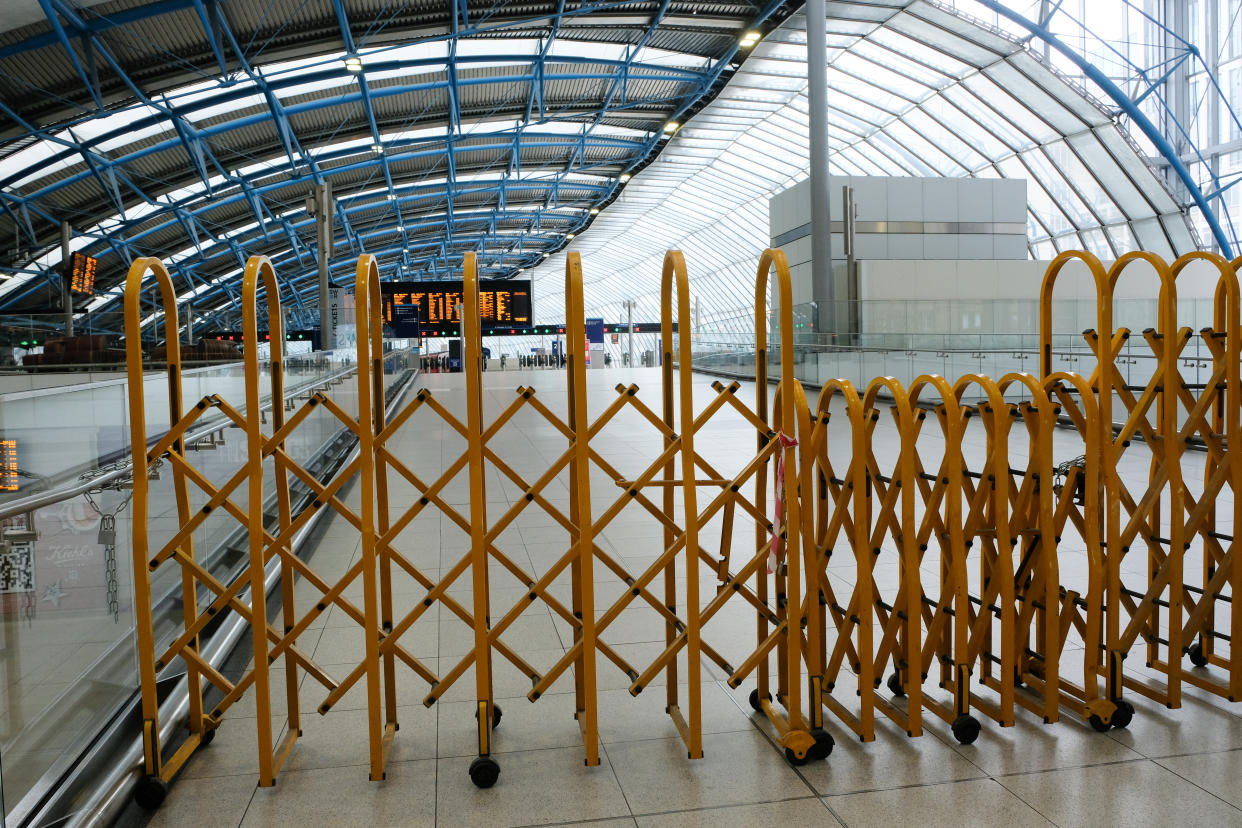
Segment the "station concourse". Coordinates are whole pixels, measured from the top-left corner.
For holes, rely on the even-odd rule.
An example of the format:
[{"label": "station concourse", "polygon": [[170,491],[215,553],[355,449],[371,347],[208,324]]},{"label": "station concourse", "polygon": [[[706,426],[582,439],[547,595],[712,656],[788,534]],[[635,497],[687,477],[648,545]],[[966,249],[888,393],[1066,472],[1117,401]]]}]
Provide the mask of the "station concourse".
[{"label": "station concourse", "polygon": [[1242,252],[1238,236],[1242,0],[1188,2],[968,0],[569,3],[174,0],[5,0],[0,17],[0,690],[0,826],[621,825],[1242,825],[1242,759],[1241,556],[1233,533],[1242,516]]}]

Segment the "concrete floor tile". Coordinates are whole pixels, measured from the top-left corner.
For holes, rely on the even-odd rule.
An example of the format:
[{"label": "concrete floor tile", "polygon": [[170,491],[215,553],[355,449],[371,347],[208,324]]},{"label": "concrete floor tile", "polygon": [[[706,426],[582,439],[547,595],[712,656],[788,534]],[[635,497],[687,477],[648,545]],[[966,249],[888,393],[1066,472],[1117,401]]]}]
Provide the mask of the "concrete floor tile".
[{"label": "concrete floor tile", "polygon": [[460,826],[483,828],[563,823],[569,820],[588,820],[630,816],[630,811],[606,756],[596,768],[584,766],[582,749],[578,747],[520,752],[498,756],[501,777],[491,789],[477,789],[467,776],[472,757],[438,759],[438,824],[445,827]]},{"label": "concrete floor tile", "polygon": [[1237,783],[1242,777],[1242,749],[1217,753],[1207,753],[1157,759],[1153,761],[1181,777],[1237,807],[1242,807],[1242,791]]},{"label": "concrete floor tile", "polygon": [[684,743],[680,738],[610,744],[606,750],[635,815],[670,811],[753,803],[805,796],[812,791],[762,735],[754,730],[723,734],[706,734],[703,738],[704,759],[688,760]]},{"label": "concrete floor tile", "polygon": [[203,778],[189,778],[176,781],[163,805],[149,817],[148,828],[217,828],[235,828],[241,824],[256,789],[257,777],[249,775]]},{"label": "concrete floor tile", "polygon": [[982,779],[828,797],[824,800],[835,816],[851,828],[891,828],[896,825],[959,826],[977,826],[981,828],[1003,825],[1007,828],[1047,828],[1052,824],[1032,807],[991,779]]},{"label": "concrete floor tile", "polygon": [[314,769],[282,773],[273,787],[257,789],[241,826],[268,828],[287,826],[298,828],[313,825],[432,826],[436,823],[436,763],[432,760],[389,763],[384,781],[370,782],[366,767]]},{"label": "concrete floor tile", "polygon": [[1144,760],[1111,765],[1000,777],[997,781],[1058,825],[1067,828],[1079,826],[1164,826],[1178,824],[1216,825],[1242,824],[1242,811],[1151,761]]},{"label": "concrete floor tile", "polygon": [[759,804],[641,816],[636,818],[638,828],[752,828],[756,825],[778,825],[811,828],[815,826],[840,826],[841,824],[818,798],[788,800]]}]

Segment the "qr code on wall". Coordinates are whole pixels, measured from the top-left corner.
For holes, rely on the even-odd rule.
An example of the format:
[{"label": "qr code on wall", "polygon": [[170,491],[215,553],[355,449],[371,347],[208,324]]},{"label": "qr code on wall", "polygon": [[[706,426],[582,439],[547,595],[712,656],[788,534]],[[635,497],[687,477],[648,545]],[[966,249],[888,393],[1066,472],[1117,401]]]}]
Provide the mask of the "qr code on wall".
[{"label": "qr code on wall", "polygon": [[8,551],[0,553],[0,594],[26,593],[35,591],[35,577],[33,547],[30,543],[12,545]]}]

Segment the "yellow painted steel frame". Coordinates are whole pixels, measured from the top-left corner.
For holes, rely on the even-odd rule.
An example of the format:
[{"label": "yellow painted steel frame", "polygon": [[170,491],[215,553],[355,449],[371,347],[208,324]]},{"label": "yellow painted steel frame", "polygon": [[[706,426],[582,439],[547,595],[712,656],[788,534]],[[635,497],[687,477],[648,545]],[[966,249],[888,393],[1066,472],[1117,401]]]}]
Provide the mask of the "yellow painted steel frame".
[{"label": "yellow painted steel frame", "polygon": [[[283,399],[283,330],[278,283],[270,261],[264,256],[253,256],[248,261],[243,274],[242,306],[243,314],[243,357],[245,382],[247,466],[248,528],[251,627],[254,650],[254,679],[256,710],[256,731],[259,759],[259,786],[273,786],[276,776],[301,732],[297,699],[297,669],[293,659],[285,658],[289,675],[289,726],[279,746],[273,747],[269,668],[271,663],[267,622],[265,568],[267,547],[264,523],[263,440],[258,345],[257,294],[261,283],[265,294],[269,333],[273,416],[283,416],[282,406],[276,402]],[[289,522],[289,502],[284,466],[279,457],[276,461],[281,526],[287,527]],[[290,592],[293,574],[282,557],[282,581]],[[286,625],[292,624],[294,608],[291,599],[284,609]]]},{"label": "yellow painted steel frame", "polygon": [[570,469],[571,518],[576,529],[571,538],[577,548],[577,555],[572,565],[573,608],[582,625],[575,631],[575,643],[580,643],[575,675],[576,714],[582,733],[588,766],[599,765],[596,654],[597,647],[593,565],[595,556],[590,485],[590,459],[586,382],[586,343],[582,268],[579,252],[567,253],[565,276],[565,300],[568,424],[572,439],[573,454]]},{"label": "yellow painted steel frame", "polygon": [[[1242,595],[1242,565],[1236,548],[1238,527],[1242,527],[1242,454],[1237,448],[1242,437],[1239,427],[1239,349],[1242,338],[1242,322],[1239,317],[1239,281],[1236,273],[1242,258],[1227,262],[1216,254],[1190,252],[1172,264],[1175,275],[1193,259],[1203,259],[1217,266],[1221,273],[1214,293],[1213,330],[1201,332],[1212,355],[1212,374],[1202,394],[1210,403],[1210,423],[1204,420],[1199,433],[1209,452],[1204,473],[1204,490],[1198,506],[1189,501],[1193,519],[1196,513],[1202,515],[1198,532],[1204,548],[1202,581],[1199,590],[1187,585],[1187,590],[1200,597],[1186,622],[1187,637],[1198,635],[1198,658],[1207,666],[1223,667],[1228,673],[1225,685],[1194,672],[1182,674],[1187,682],[1233,701],[1242,699],[1242,658],[1233,657],[1234,643],[1242,640],[1242,613],[1232,597]],[[1215,630],[1215,611],[1225,585],[1229,588],[1230,654],[1227,659],[1216,652],[1215,639],[1223,636]],[[1217,531],[1216,497],[1228,481],[1234,503],[1229,536]],[[1203,406],[1203,398],[1191,413],[1197,413]],[[1222,540],[1228,543],[1227,551],[1219,545]]]},{"label": "yellow painted steel frame", "polygon": [[[935,375],[924,375],[915,379],[908,391],[911,409],[920,411],[916,418],[921,422],[926,414],[918,404],[925,393],[940,400],[934,409],[945,445],[940,464],[933,475],[926,472],[919,453],[915,450],[913,477],[924,505],[924,521],[918,532],[917,544],[924,553],[935,541],[940,553],[939,596],[923,596],[922,619],[925,635],[920,661],[899,670],[890,682],[910,698],[910,708],[916,704],[912,691],[919,689],[923,707],[950,724],[970,714],[970,684],[968,680],[972,665],[968,658],[970,627],[970,602],[962,500],[962,478],[965,462],[960,446],[965,430],[963,407],[957,404],[953,387],[946,379]],[[933,659],[940,663],[940,687],[954,689],[954,702],[950,707],[921,692],[921,683],[930,673]]]},{"label": "yellow painted steel frame", "polygon": [[[867,547],[854,550],[867,572],[866,586],[872,593],[859,601],[868,600],[881,620],[881,638],[878,648],[868,656],[872,658],[876,686],[891,655],[897,675],[921,663],[921,608],[923,596],[920,573],[921,553],[918,543],[918,525],[915,515],[915,501],[918,491],[914,468],[918,425],[923,421],[916,418],[908,394],[902,385],[893,378],[881,377],[870,381],[862,401],[863,409],[877,419],[879,395],[885,393],[894,400],[893,413],[897,424],[900,444],[896,468],[890,476],[883,475],[870,441],[866,461],[870,477],[869,488],[881,503]],[[922,684],[908,683],[909,706],[905,711],[874,693],[869,694],[871,701],[910,736],[921,736]],[[899,589],[891,603],[884,602],[874,576],[876,563],[883,554],[882,543],[887,533],[897,548],[899,572]],[[900,515],[896,514],[893,499],[900,497]]]},{"label": "yellow painted steel frame", "polygon": [[[823,383],[817,403],[816,439],[814,445],[818,475],[816,534],[818,591],[822,596],[837,633],[833,649],[817,664],[822,690],[812,699],[812,707],[825,706],[865,742],[874,740],[875,687],[873,601],[861,601],[861,585],[869,584],[871,579],[869,470],[866,461],[869,451],[868,423],[872,421],[871,413],[864,413],[862,400],[854,385],[847,379],[830,379]],[[827,431],[832,401],[837,395],[843,399],[850,430],[850,460],[843,477],[838,478],[827,453]],[[839,603],[827,572],[842,532],[848,548],[854,555],[856,588],[852,592],[847,606]],[[857,716],[833,697],[841,667],[847,657],[857,678],[859,709]]]},{"label": "yellow painted steel frame", "polygon": [[470,491],[471,561],[473,598],[474,660],[476,687],[476,710],[478,722],[478,756],[490,756],[492,732],[494,721],[494,701],[491,654],[489,592],[485,476],[483,449],[478,436],[483,434],[481,361],[482,355],[477,259],[475,252],[467,252],[464,259],[463,278],[463,295],[464,369],[467,395],[467,425],[470,436],[468,451],[468,468]]},{"label": "yellow painted steel frame", "polygon": [[[1104,615],[1108,573],[1101,543],[1100,504],[1103,480],[1098,407],[1086,377],[1058,371],[1043,378],[1037,407],[1049,409],[1046,422],[1040,410],[1038,437],[1033,430],[1031,439],[1041,441],[1039,483],[1042,497],[1050,497],[1042,490],[1051,488],[1049,470],[1056,418],[1063,410],[1084,441],[1084,466],[1071,468],[1059,493],[1052,492],[1052,521],[1041,515],[1033,574],[1020,591],[1021,609],[1020,630],[1028,631],[1030,618],[1044,616],[1044,622],[1037,625],[1034,646],[1021,657],[1023,682],[1035,692],[1043,691],[1044,706],[1041,711],[1022,695],[1017,700],[1050,723],[1058,720],[1061,706],[1088,720],[1094,715],[1107,724],[1121,698],[1101,699],[1098,682],[1105,665]],[[1071,521],[1084,542],[1089,582],[1085,596],[1060,584],[1058,548],[1066,523]],[[1084,641],[1081,685],[1066,678],[1061,662],[1070,629],[1077,629]]]},{"label": "yellow painted steel frame", "polygon": [[[681,733],[691,759],[702,758],[701,694],[702,690],[701,655],[699,536],[694,440],[695,423],[693,389],[689,286],[684,257],[680,250],[669,250],[663,262],[661,286],[662,397],[666,425],[675,430],[675,415],[681,419],[680,446],[684,518],[683,533],[686,572],[685,625],[687,660],[687,717],[681,711],[677,698],[676,659],[670,660],[668,667],[668,711]],[[673,405],[673,311],[674,292],[676,297],[678,332],[678,366],[677,411]],[[671,560],[665,571],[666,602],[670,608],[676,607],[675,565]],[[672,520],[673,487],[666,484],[664,495],[665,514]],[[679,633],[671,620],[666,625],[666,644],[672,646]],[[672,457],[664,466],[665,481],[672,481]],[[671,530],[666,526],[665,547],[673,545]],[[666,451],[671,446],[675,435],[665,433]]]},{"label": "yellow painted steel frame", "polygon": [[[1084,683],[1084,716],[1097,715],[1104,724],[1110,723],[1116,703],[1123,699],[1122,664],[1126,651],[1120,644],[1120,533],[1121,487],[1116,465],[1117,447],[1112,434],[1113,374],[1100,368],[1113,363],[1117,346],[1124,339],[1110,335],[1113,328],[1112,280],[1099,259],[1088,251],[1065,251],[1056,257],[1045,272],[1040,297],[1040,377],[1050,383],[1055,375],[1052,369],[1052,305],[1055,284],[1064,268],[1072,262],[1079,262],[1086,267],[1094,283],[1097,306],[1097,327],[1085,335],[1097,358],[1097,366],[1085,387],[1081,383],[1071,382],[1078,394],[1072,399],[1064,381],[1058,387],[1062,404],[1070,411],[1076,399],[1086,408],[1088,398],[1094,399],[1096,452],[1092,453],[1090,435],[1083,435],[1088,447],[1087,470],[1089,475],[1094,461],[1098,468],[1094,493],[1102,506],[1096,514],[1084,508],[1083,515],[1085,523],[1094,523],[1105,571],[1103,594],[1099,599],[1089,594],[1087,600],[1087,630],[1095,629],[1096,613],[1103,613],[1104,625],[1102,646],[1107,662],[1099,667],[1106,679],[1105,699],[1098,698],[1095,677],[1089,677]],[[1092,649],[1085,657],[1089,667],[1097,650]],[[1089,561],[1093,560],[1089,543]]]},{"label": "yellow painted steel frame", "polygon": [[[1238,565],[1233,554],[1234,534],[1225,535],[1216,530],[1216,502],[1227,482],[1233,495],[1233,518],[1242,517],[1242,505],[1238,498],[1242,459],[1237,450],[1239,410],[1237,404],[1229,404],[1229,395],[1236,389],[1239,370],[1239,290],[1236,265],[1215,254],[1195,251],[1178,258],[1169,268],[1174,281],[1191,262],[1202,261],[1215,266],[1220,273],[1215,290],[1213,329],[1200,332],[1212,357],[1212,374],[1197,400],[1178,372],[1177,393],[1167,403],[1173,410],[1174,437],[1164,440],[1183,448],[1197,434],[1208,449],[1203,491],[1198,500],[1186,491],[1183,531],[1187,551],[1199,539],[1203,574],[1200,588],[1170,578],[1171,590],[1180,594],[1187,615],[1180,627],[1182,647],[1175,651],[1170,635],[1167,662],[1151,656],[1154,648],[1149,645],[1149,663],[1170,676],[1170,684],[1183,681],[1234,701],[1239,698],[1239,668],[1235,659],[1223,659],[1214,652],[1213,641],[1219,637],[1232,643],[1235,631],[1242,631],[1242,615],[1230,606],[1230,635],[1215,632],[1215,616],[1224,585],[1230,585],[1231,596],[1238,594],[1232,587]],[[1191,655],[1193,663],[1226,667],[1229,680],[1223,685],[1208,677],[1180,668],[1182,655]],[[1178,404],[1185,410],[1186,423],[1177,428]],[[1221,545],[1221,539],[1230,543],[1228,552]],[[1153,484],[1160,482],[1160,475],[1155,474]]]},{"label": "yellow painted steel frame", "polygon": [[[793,376],[792,291],[789,267],[783,250],[769,248],[762,253],[757,269],[755,285],[756,412],[764,423],[768,423],[767,378],[767,314],[770,279],[773,270],[778,297],[781,373],[778,388],[793,389],[798,382]],[[757,674],[757,696],[764,713],[781,735],[781,744],[799,760],[803,760],[816,745],[802,707],[803,653],[795,644],[799,639],[791,634],[778,645],[778,696],[785,709],[784,715],[772,703],[767,658],[759,662]],[[779,625],[787,622],[779,614],[781,605],[800,611],[803,601],[800,497],[798,493],[797,410],[796,404],[782,407],[777,432],[786,438],[778,450],[783,453],[785,504],[783,532],[786,554],[784,593],[777,595]],[[756,477],[755,505],[760,513],[766,512],[766,470]],[[768,600],[768,580],[761,566],[756,571],[755,593],[765,605]],[[771,633],[767,616],[757,613],[757,648],[762,648]],[[763,528],[756,526],[756,548],[764,546]],[[766,447],[765,435],[760,434],[757,449],[761,454]],[[801,619],[788,622],[789,630],[801,630]]]},{"label": "yellow painted steel frame", "polygon": [[[816,560],[814,567],[814,603],[824,602],[837,629],[836,643],[831,653],[814,653],[808,663],[819,677],[823,691],[813,694],[813,718],[824,706],[864,741],[873,741],[875,713],[877,709],[913,737],[921,734],[923,656],[922,609],[924,598],[919,570],[922,554],[915,508],[919,491],[915,445],[922,414],[916,416],[908,392],[892,377],[873,380],[861,397],[847,379],[825,382],[818,400],[811,461],[815,464],[819,483],[817,491],[804,484],[804,496],[813,504]],[[887,476],[882,472],[873,447],[873,429],[880,416],[876,405],[881,394],[892,397],[899,446],[895,470]],[[838,478],[827,453],[831,403],[838,395],[844,400],[851,433],[851,456],[845,478]],[[854,558],[856,580],[847,605],[840,605],[827,570],[842,532]],[[880,563],[886,535],[897,546],[898,590],[890,602],[885,601],[876,579],[876,566]],[[846,657],[858,679],[859,710],[856,714],[832,695]],[[905,710],[876,694],[884,669],[891,658],[897,683],[910,698]],[[823,611],[811,617],[822,628],[827,619]],[[876,641],[873,626],[878,615],[881,635]],[[873,495],[880,507],[873,511]],[[910,681],[911,669],[918,678]]]},{"label": "yellow painted steel frame", "polygon": [[[386,760],[397,728],[392,653],[386,655],[382,677],[379,648],[382,636],[391,629],[391,587],[388,570],[383,570],[382,586],[378,581],[375,527],[376,509],[375,435],[383,430],[384,421],[382,321],[378,268],[374,256],[365,253],[359,259],[356,270],[355,285],[358,372],[357,379],[360,497],[359,511],[365,623],[364,629],[370,771],[371,781],[384,780]],[[380,597],[381,588],[384,600],[382,632]],[[386,709],[382,681],[389,689]],[[477,307],[477,302],[466,307]]]},{"label": "yellow painted steel frame", "polygon": [[[1118,602],[1110,607],[1119,618],[1123,608],[1130,609],[1130,620],[1116,642],[1119,650],[1126,653],[1141,633],[1148,641],[1148,663],[1156,664],[1161,602],[1168,604],[1168,651],[1176,655],[1167,661],[1167,688],[1155,688],[1131,676],[1121,676],[1124,686],[1172,707],[1180,706],[1184,611],[1185,499],[1181,462],[1184,443],[1178,439],[1176,390],[1182,383],[1176,360],[1189,337],[1189,329],[1182,334],[1177,330],[1176,287],[1171,269],[1159,256],[1141,251],[1124,254],[1108,269],[1108,293],[1103,301],[1111,305],[1117,282],[1127,267],[1142,260],[1155,270],[1160,280],[1157,329],[1143,334],[1157,358],[1157,368],[1139,400],[1133,401],[1112,360],[1098,359],[1099,395],[1118,393],[1130,411],[1123,429],[1112,440],[1117,446],[1112,462],[1118,463],[1133,434],[1147,425],[1146,412],[1153,399],[1157,407],[1157,425],[1148,436],[1153,438],[1150,479],[1146,491],[1136,503],[1118,475],[1113,476],[1120,504],[1129,514],[1123,521],[1118,511],[1118,546],[1108,545],[1109,556],[1117,572]],[[1131,591],[1122,587],[1119,569],[1134,540],[1143,530],[1148,553],[1149,574],[1147,588],[1134,606]],[[1162,495],[1167,491],[1169,506],[1168,538],[1160,538]],[[1101,331],[1100,345],[1109,335]],[[1167,590],[1167,602],[1159,598]]]},{"label": "yellow painted steel frame", "polygon": [[[150,516],[148,466],[166,452],[184,459],[185,447],[179,424],[183,419],[182,388],[177,294],[166,268],[157,258],[136,258],[126,276],[124,302],[130,431],[133,476],[132,541],[138,669],[141,695],[145,775],[169,781],[194,751],[213,735],[215,724],[203,716],[200,667],[194,658],[185,659],[190,703],[189,738],[165,764],[159,739],[159,706],[150,581],[148,520]],[[155,273],[167,336],[166,363],[171,441],[162,441],[157,452],[148,453],[145,391],[142,346],[142,283],[148,272]],[[173,481],[179,525],[189,521],[190,505],[185,475],[180,465],[173,464]],[[182,568],[182,598],[185,623],[189,627],[197,617],[196,583],[189,569]],[[176,551],[179,556],[194,561],[193,535],[183,538]],[[195,637],[185,643],[185,648],[197,654],[199,640]]]}]

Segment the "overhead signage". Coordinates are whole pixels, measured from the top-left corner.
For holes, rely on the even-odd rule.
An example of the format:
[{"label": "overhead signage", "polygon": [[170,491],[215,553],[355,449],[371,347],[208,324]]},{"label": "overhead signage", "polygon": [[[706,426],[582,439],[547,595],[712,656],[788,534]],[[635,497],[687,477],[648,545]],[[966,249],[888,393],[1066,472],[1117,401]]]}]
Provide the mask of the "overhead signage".
[{"label": "overhead signage", "polygon": [[73,252],[70,259],[70,287],[72,291],[86,295],[93,295],[96,276],[98,268],[98,260],[79,252]]},{"label": "overhead signage", "polygon": [[[384,323],[391,326],[394,336],[418,336],[421,330],[459,327],[461,323],[458,307],[463,301],[463,282],[459,280],[443,281],[397,282],[381,282]],[[483,331],[488,334],[494,329],[525,328],[531,325],[531,280],[479,280],[479,313]],[[397,310],[403,307],[415,308],[417,311]]]}]

